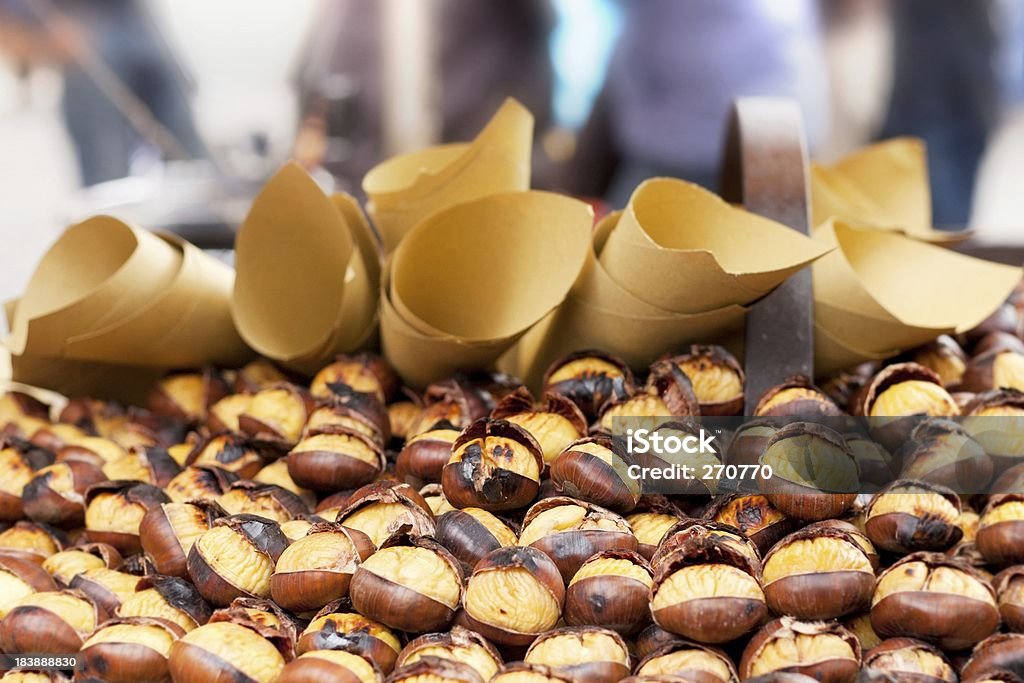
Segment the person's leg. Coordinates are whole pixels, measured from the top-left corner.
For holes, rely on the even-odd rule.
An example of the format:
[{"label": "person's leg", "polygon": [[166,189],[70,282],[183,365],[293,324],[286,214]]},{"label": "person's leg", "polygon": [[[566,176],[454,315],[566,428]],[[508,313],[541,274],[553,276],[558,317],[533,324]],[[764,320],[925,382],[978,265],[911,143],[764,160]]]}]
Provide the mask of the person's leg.
[{"label": "person's leg", "polygon": [[87,74],[81,68],[70,64],[64,71],[64,89],[62,107],[66,125],[76,151],[82,185],[89,186],[128,175],[130,158],[133,146],[133,136],[128,122]]}]

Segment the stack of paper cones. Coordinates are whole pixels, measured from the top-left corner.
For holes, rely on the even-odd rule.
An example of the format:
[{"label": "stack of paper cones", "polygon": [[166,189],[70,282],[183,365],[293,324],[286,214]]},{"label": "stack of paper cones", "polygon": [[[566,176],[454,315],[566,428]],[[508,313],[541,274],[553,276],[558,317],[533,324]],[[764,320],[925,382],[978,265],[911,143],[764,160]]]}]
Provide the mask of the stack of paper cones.
[{"label": "stack of paper cones", "polygon": [[97,216],[69,228],[47,252],[33,274],[23,296],[5,306],[10,334],[4,343],[11,355],[11,369],[14,380],[67,392],[134,397],[162,369],[207,363],[238,364],[252,355],[232,325],[229,302],[233,276],[232,269],[175,236],[153,234],[107,216]]},{"label": "stack of paper cones", "polygon": [[713,341],[739,350],[746,306],[765,295],[791,275],[827,252],[828,248],[781,225],[732,206],[697,185],[674,179],[654,178],[638,186],[625,210],[606,217],[595,230],[582,274],[563,305],[523,341],[511,366],[533,381],[551,361],[574,349],[597,348],[616,354],[635,367],[644,367],[662,354],[692,342]]},{"label": "stack of paper cones", "polygon": [[232,306],[233,318],[242,337],[254,350],[299,372],[313,373],[339,353],[350,352],[372,345],[376,331],[380,274],[380,254],[378,244],[359,206],[351,196],[341,193],[328,197],[301,167],[288,163],[267,183],[255,200],[236,238],[236,276]]}]

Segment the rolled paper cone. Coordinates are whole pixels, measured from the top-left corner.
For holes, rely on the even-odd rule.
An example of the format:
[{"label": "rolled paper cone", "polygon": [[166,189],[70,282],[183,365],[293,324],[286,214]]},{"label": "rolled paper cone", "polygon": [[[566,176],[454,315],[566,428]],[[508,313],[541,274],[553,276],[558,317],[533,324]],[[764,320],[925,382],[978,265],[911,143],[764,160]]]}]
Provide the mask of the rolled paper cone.
[{"label": "rolled paper cone", "polygon": [[814,353],[815,357],[815,372],[820,376],[832,374],[848,369],[867,361],[880,361],[899,354],[896,350],[885,352],[873,352],[852,348],[838,338],[819,326],[815,325]]},{"label": "rolled paper cone", "polygon": [[492,194],[529,190],[533,127],[533,118],[527,109],[514,99],[508,98],[472,143],[444,145],[394,157],[371,169],[363,180],[363,188],[369,200],[367,211],[381,235],[385,252],[390,254],[414,226],[435,212],[458,203]]},{"label": "rolled paper cone", "polygon": [[[960,254],[895,233],[848,225],[831,218],[813,231],[815,238],[838,248],[813,265],[815,300],[825,311],[828,330],[832,335],[842,334],[843,343],[851,348],[881,350],[880,345],[892,344],[889,348],[906,349],[934,336],[937,331],[963,332],[973,328],[992,313],[1009,295],[1021,278],[1021,268],[997,264]],[[858,324],[843,325],[827,317],[836,311],[846,311],[859,317]],[[899,325],[904,327],[903,339],[898,336]]]},{"label": "rolled paper cone", "polygon": [[164,371],[159,369],[72,360],[41,356],[25,356],[11,355],[12,375],[14,381],[55,391],[68,396],[86,396],[117,401],[127,404],[141,405],[152,387]]},{"label": "rolled paper cone", "polygon": [[230,267],[176,236],[165,233],[162,238],[182,254],[181,268],[167,288],[133,315],[115,324],[69,339],[62,356],[69,359],[153,367],[181,367],[207,364],[240,365],[254,355],[237,333],[230,314],[230,297],[235,273]]},{"label": "rolled paper cone", "polygon": [[[245,341],[263,355],[303,371],[341,351],[352,350],[356,344],[372,336],[377,305],[377,285],[374,279],[379,267],[370,231],[359,211],[345,195],[329,198],[303,169],[290,162],[271,179],[256,198],[236,240],[236,277],[231,308],[236,326]],[[372,259],[363,256],[373,250]]]},{"label": "rolled paper cone", "polygon": [[68,339],[116,324],[136,314],[170,285],[181,266],[181,252],[155,235],[108,216],[96,216],[68,228],[47,252],[33,273],[14,315],[8,346],[14,355],[62,356]]},{"label": "rolled paper cone", "polygon": [[811,183],[813,225],[820,225],[831,217],[843,218],[884,230],[899,232],[919,240],[945,244],[958,242],[968,238],[971,231],[938,231],[932,227],[931,198],[925,143],[919,138],[898,137],[873,144],[856,151],[831,165],[812,164]]},{"label": "rolled paper cone", "polygon": [[[857,348],[868,355],[888,353],[891,349],[908,349],[931,341],[943,334],[954,334],[956,329],[909,326],[890,316],[878,318],[835,306],[822,302],[817,302],[815,308],[815,324],[837,340],[857,339],[863,346]],[[860,331],[865,328],[872,329],[872,335],[868,338]]]},{"label": "rolled paper cone", "polygon": [[672,312],[689,314],[715,310],[732,305],[745,305],[765,295],[790,276],[828,251],[826,247],[782,225],[730,205],[715,195],[692,183],[668,178],[654,178],[646,181],[637,188],[600,254],[600,260],[608,274],[623,288],[647,303]]}]

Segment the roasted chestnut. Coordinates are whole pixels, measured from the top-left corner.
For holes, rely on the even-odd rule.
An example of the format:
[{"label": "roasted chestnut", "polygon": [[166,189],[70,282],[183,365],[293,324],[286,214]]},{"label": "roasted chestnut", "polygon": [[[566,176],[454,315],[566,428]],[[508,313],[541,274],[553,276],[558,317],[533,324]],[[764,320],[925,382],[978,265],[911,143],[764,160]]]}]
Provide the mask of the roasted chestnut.
[{"label": "roasted chestnut", "polygon": [[143,550],[152,561],[160,574],[182,577],[187,577],[186,560],[194,542],[209,529],[215,519],[226,515],[225,511],[215,502],[204,500],[196,500],[188,503],[170,502],[148,509],[139,526],[139,536]]},{"label": "roasted chestnut", "polygon": [[536,636],[554,627],[561,616],[565,592],[564,584],[556,565],[549,557],[537,549],[528,547],[506,547],[493,551],[479,561],[466,585],[463,601],[464,612],[459,616],[469,627],[495,643],[511,646],[525,646],[532,642]]},{"label": "roasted chestnut", "polygon": [[36,471],[53,463],[53,454],[43,449],[34,447],[29,443],[8,439],[0,439],[0,470],[5,474],[0,479],[0,521],[15,521],[24,518],[22,498],[24,488],[35,476]]},{"label": "roasted chestnut", "polygon": [[725,452],[724,461],[729,464],[739,466],[756,466],[770,439],[778,427],[770,420],[757,419],[744,423],[737,428]]},{"label": "roasted chestnut", "polygon": [[484,681],[490,681],[502,666],[502,658],[494,647],[486,639],[474,632],[456,625],[449,632],[425,634],[409,642],[400,652],[396,665],[402,667],[412,664],[426,657],[432,657],[453,661],[470,666],[480,677]]},{"label": "roasted chestnut", "polygon": [[350,592],[353,605],[359,612],[392,628],[419,633],[439,630],[450,623],[462,599],[463,587],[463,575],[457,560],[440,544],[428,537],[412,537],[400,534],[391,538],[375,553],[361,563],[351,579]]},{"label": "roasted chestnut", "polygon": [[647,381],[643,389],[623,399],[608,402],[601,411],[599,419],[592,429],[595,433],[613,434],[622,432],[623,423],[655,429],[673,417],[685,417],[699,415],[699,405],[688,377],[675,365],[666,361],[659,361],[651,366]]},{"label": "roasted chestnut", "polygon": [[57,552],[46,558],[42,563],[42,568],[62,587],[68,587],[72,579],[78,574],[86,570],[103,568],[118,569],[122,563],[122,557],[116,549],[106,544],[98,543],[91,543],[78,546]]},{"label": "roasted chestnut", "polygon": [[110,615],[114,613],[124,599],[135,593],[140,581],[140,577],[121,571],[104,568],[86,570],[75,575],[71,580],[69,586],[87,596],[101,609],[104,614]]},{"label": "roasted chestnut", "polygon": [[443,423],[409,438],[402,447],[395,464],[395,471],[399,478],[411,483],[436,483],[441,481],[442,471],[451,456],[452,445],[461,432]]},{"label": "roasted chestnut", "polygon": [[861,645],[863,651],[867,651],[881,643],[883,639],[876,633],[871,623],[870,611],[864,611],[843,621],[843,626],[856,636]]},{"label": "roasted chestnut", "polygon": [[172,623],[160,619],[139,617],[124,619],[116,619],[105,622],[86,639],[79,654],[78,675],[83,678],[94,678],[112,683],[161,683],[170,680],[167,661],[172,643],[185,634],[184,630]]},{"label": "roasted chestnut", "polygon": [[710,647],[685,640],[676,638],[672,641],[659,647],[642,658],[636,670],[639,681],[649,681],[653,683],[660,681],[673,682],[677,680],[684,681],[698,681],[712,683],[732,683],[738,679],[733,663],[725,653]]},{"label": "roasted chestnut", "polygon": [[483,679],[479,675],[471,666],[460,662],[431,656],[425,656],[414,663],[405,665],[395,669],[386,679],[386,683],[419,683],[424,680],[433,683],[483,683]]},{"label": "roasted chestnut", "polygon": [[140,525],[147,511],[171,501],[162,490],[152,485],[130,481],[111,481],[92,486],[85,495],[86,506],[85,517],[86,537],[93,542],[106,543],[114,547],[124,556],[140,552],[142,548],[139,536]]},{"label": "roasted chestnut", "polygon": [[57,590],[57,586],[46,570],[34,562],[17,556],[0,555],[0,618],[6,614],[10,605],[20,599],[32,593]]},{"label": "roasted chestnut", "polygon": [[635,551],[639,545],[628,524],[622,517],[593,504],[563,496],[555,496],[540,500],[532,506],[525,515],[518,543],[522,546],[531,546],[547,554],[557,565],[565,581],[569,580],[589,557],[600,551],[614,549]]},{"label": "roasted chestnut", "polygon": [[300,497],[284,488],[273,484],[266,484],[249,480],[241,480],[233,483],[228,490],[217,501],[228,514],[254,514],[281,523],[301,517],[310,511]]},{"label": "roasted chestnut", "polygon": [[465,573],[471,573],[477,562],[488,553],[501,547],[516,545],[517,537],[514,531],[504,522],[491,513],[479,508],[465,508],[460,510],[454,509],[440,515],[436,521],[436,539],[460,562]]},{"label": "roasted chestnut", "polygon": [[305,506],[309,509],[315,508],[317,502],[315,494],[311,491],[299,486],[292,478],[288,470],[287,458],[281,458],[266,465],[254,476],[253,481],[276,485],[298,496]]},{"label": "roasted chestnut", "polygon": [[869,424],[872,437],[890,452],[895,454],[908,438],[910,431],[919,420],[916,416],[946,417],[957,416],[960,412],[958,404],[943,386],[938,376],[927,368],[915,363],[897,363],[886,367],[879,371],[863,391],[857,413],[870,417]]},{"label": "roasted chestnut", "polygon": [[611,400],[622,400],[633,392],[633,375],[629,368],[622,360],[599,351],[588,350],[573,353],[552,364],[545,373],[543,383],[545,392],[549,391],[565,396],[574,402],[590,422],[596,418],[604,404]]},{"label": "roasted chestnut", "polygon": [[990,500],[980,518],[975,540],[978,550],[989,563],[999,566],[1024,563],[1024,493],[997,494]]},{"label": "roasted chestnut", "polygon": [[408,485],[385,481],[379,481],[362,488],[353,493],[347,505],[336,516],[337,521],[368,536],[375,546],[379,547],[393,534],[405,527],[412,535],[425,536],[433,535],[435,530],[434,521],[428,505],[418,493]]},{"label": "roasted chestnut", "polygon": [[210,617],[212,610],[210,606],[191,583],[181,578],[155,575],[143,577],[139,583],[137,592],[124,598],[116,611],[118,617],[152,617],[162,619],[178,625],[185,631],[190,631],[200,625],[205,624]]},{"label": "roasted chestnut", "polygon": [[654,622],[666,630],[703,643],[724,643],[735,639],[759,626],[768,615],[765,597],[760,585],[760,567],[758,562],[741,552],[725,539],[710,535],[689,536],[656,564],[653,584],[650,594],[650,608]]},{"label": "roasted chestnut", "polygon": [[488,683],[575,683],[574,679],[568,675],[546,666],[538,664],[530,664],[522,662],[516,662],[505,665]]},{"label": "roasted chestnut", "polygon": [[627,463],[621,449],[609,436],[595,436],[580,439],[568,444],[551,464],[550,475],[556,486],[567,495],[582,500],[622,513],[627,513],[634,509],[640,497],[640,486],[637,480],[626,475]]},{"label": "roasted chestnut", "polygon": [[69,539],[63,532],[46,524],[23,521],[18,521],[8,528],[0,532],[0,549],[3,553],[19,556],[39,563],[69,545]]},{"label": "roasted chestnut", "polygon": [[936,483],[966,492],[984,491],[991,478],[993,471],[993,462],[981,445],[970,436],[963,426],[950,420],[938,418],[928,418],[919,423],[910,433],[910,439],[896,456],[902,464],[901,479],[915,479]]},{"label": "roasted chestnut", "polygon": [[616,683],[630,673],[630,659],[626,644],[616,632],[594,626],[580,626],[557,629],[538,636],[527,650],[524,661],[529,664],[541,664],[566,674],[576,681],[593,681],[597,683]]},{"label": "roasted chestnut", "polygon": [[442,485],[445,496],[452,505],[459,508],[478,507],[492,512],[522,508],[533,500],[539,491],[541,471],[544,465],[541,446],[526,430],[510,422],[484,418],[473,423],[463,431],[453,444],[451,456],[442,473]]},{"label": "roasted chestnut", "polygon": [[210,406],[206,419],[206,426],[213,433],[226,432],[240,433],[239,417],[248,410],[252,399],[252,393],[238,393],[225,396]]},{"label": "roasted chestnut", "polygon": [[711,416],[731,416],[743,414],[745,377],[741,366],[733,355],[720,346],[691,345],[687,353],[670,356],[662,359],[674,364],[687,375],[690,380],[700,406],[700,414]]},{"label": "roasted chestnut", "polygon": [[[981,642],[975,647],[961,672],[961,680],[965,683],[981,683],[988,680],[1016,682],[1024,678],[1024,634],[995,634]],[[1017,678],[1003,678],[998,674],[1006,674]]]},{"label": "roasted chestnut", "polygon": [[443,489],[440,484],[428,484],[423,487],[418,492],[427,504],[435,518],[440,516],[447,512],[458,509],[452,506],[444,496]]},{"label": "roasted chestnut", "polygon": [[368,353],[362,353],[351,356],[345,355],[338,356],[336,360],[323,368],[314,376],[311,386],[311,393],[316,397],[321,398],[336,394],[351,392],[374,395],[379,401],[386,401],[398,390],[399,380],[389,365],[378,356]]},{"label": "roasted chestnut", "polygon": [[351,611],[351,605],[344,601],[337,601],[324,607],[312,620],[298,639],[296,650],[300,654],[321,650],[345,650],[358,654],[372,662],[384,672],[388,673],[394,668],[401,646],[397,636],[383,624]]},{"label": "roasted chestnut", "polygon": [[1016,566],[1002,571],[995,577],[993,584],[997,594],[999,608],[1002,620],[1007,629],[1024,634],[1024,566]]},{"label": "roasted chestnut", "polygon": [[239,596],[269,597],[274,565],[289,542],[276,522],[256,515],[243,514],[219,518],[196,540],[189,552],[186,563],[189,576],[202,596],[215,606],[225,606]]},{"label": "roasted chestnut", "polygon": [[959,498],[952,490],[936,484],[906,480],[897,480],[875,494],[866,508],[864,531],[874,545],[880,549],[901,554],[924,550],[944,550],[954,545],[963,535],[959,525],[961,505]]},{"label": "roasted chestnut", "polygon": [[734,527],[720,522],[700,519],[685,519],[678,522],[668,530],[651,559],[652,567],[656,570],[660,563],[673,552],[679,548],[706,538],[723,543],[760,566],[761,556],[756,546],[744,534]]},{"label": "roasted chestnut", "polygon": [[890,483],[894,477],[892,456],[879,443],[861,434],[854,433],[843,435],[857,464],[862,484],[872,486],[865,491],[874,491]]},{"label": "roasted chestnut", "polygon": [[764,557],[762,574],[764,594],[769,607],[773,612],[805,620],[823,620],[839,618],[860,610],[870,603],[875,581],[874,571],[869,556],[853,534],[841,528],[818,523],[811,525],[784,538]]},{"label": "roasted chestnut", "polygon": [[652,556],[668,530],[682,518],[677,509],[666,501],[661,501],[651,505],[646,503],[646,495],[641,501],[642,511],[637,511],[625,517],[638,541],[638,552],[649,560]]},{"label": "roasted chestnut", "polygon": [[319,491],[334,491],[362,486],[371,482],[380,474],[385,464],[383,453],[379,445],[364,435],[342,427],[324,427],[316,431],[307,433],[292,449],[287,458],[289,475],[300,486]]},{"label": "roasted chestnut", "polygon": [[412,428],[418,420],[422,410],[419,396],[409,390],[406,400],[397,401],[387,406],[388,420],[393,440],[403,442],[412,437]]},{"label": "roasted chestnut", "polygon": [[277,561],[270,583],[271,594],[275,602],[283,608],[297,612],[317,611],[334,600],[347,596],[351,580],[360,562],[373,552],[373,547],[368,538],[359,532],[348,530],[336,523],[317,523],[312,526],[305,536],[292,543],[281,554]]},{"label": "roasted chestnut", "polygon": [[939,378],[943,386],[948,388],[957,386],[961,383],[967,364],[967,356],[963,350],[952,337],[945,335],[939,335],[934,341],[919,348],[913,352],[911,360],[933,371]]},{"label": "roasted chestnut", "polygon": [[853,683],[857,678],[861,662],[861,647],[855,636],[840,625],[826,622],[805,622],[785,617],[770,622],[755,635],[744,649],[739,668],[740,677],[744,680],[775,672],[804,674],[824,683]]},{"label": "roasted chestnut", "polygon": [[251,628],[231,621],[221,621],[206,624],[187,633],[171,645],[167,663],[172,679],[177,683],[206,683],[210,681],[255,681],[259,683],[272,683],[278,679],[286,663],[285,657],[273,642]]},{"label": "roasted chestnut", "polygon": [[893,674],[899,680],[908,680],[917,683],[955,683],[958,679],[955,671],[947,659],[940,651],[927,643],[909,638],[893,638],[882,642],[864,654],[863,664],[866,669],[872,669]]},{"label": "roasted chestnut", "polygon": [[324,683],[335,681],[342,683],[382,683],[383,679],[378,668],[361,656],[342,650],[317,650],[307,652],[287,664],[277,679],[277,683]]},{"label": "roasted chestnut", "polygon": [[[188,466],[210,466],[215,467],[241,478],[250,478],[256,475],[265,464],[264,456],[248,441],[243,437],[235,434],[220,434],[208,438],[197,444],[186,460]],[[189,472],[190,468],[186,468],[181,475],[176,476],[168,486],[168,495],[174,497],[170,490],[182,476]]]},{"label": "roasted chestnut", "polygon": [[966,563],[939,553],[921,553],[909,554],[880,574],[872,599],[871,620],[876,633],[886,637],[912,637],[936,645],[945,650],[959,650],[968,648],[994,632],[1000,620],[994,591],[983,575]]},{"label": "roasted chestnut", "polygon": [[1024,393],[1011,389],[999,389],[981,393],[974,397],[964,408],[965,416],[961,422],[963,427],[994,461],[998,473],[1004,473],[1019,463],[1024,463]]},{"label": "roasted chestnut", "polygon": [[752,414],[758,417],[827,417],[840,416],[844,413],[827,394],[814,385],[807,377],[794,376],[771,388],[760,397]]},{"label": "roasted chestnut", "polygon": [[619,550],[608,550],[596,554],[589,558],[572,577],[566,588],[564,618],[566,623],[573,626],[603,626],[624,635],[633,635],[649,621],[648,596],[653,583],[653,573],[646,561],[636,553]]},{"label": "roasted chestnut", "polygon": [[264,388],[253,394],[245,412],[238,416],[238,425],[240,432],[255,442],[278,448],[288,449],[298,443],[304,426],[314,408],[313,399],[306,390],[288,383],[283,383]]},{"label": "roasted chestnut", "polygon": [[1024,392],[1024,354],[1018,350],[1004,346],[998,346],[973,357],[969,360],[962,379],[961,388],[966,391],[981,392],[993,389],[1013,389]]},{"label": "roasted chestnut", "polygon": [[0,650],[11,653],[73,654],[78,652],[85,638],[105,616],[95,602],[81,592],[70,590],[31,593],[8,605],[8,610],[0,624]]},{"label": "roasted chestnut", "polygon": [[209,407],[228,394],[228,386],[219,373],[209,367],[199,372],[188,372],[172,374],[161,379],[151,391],[147,399],[147,405],[153,413],[177,419],[189,423],[198,423],[204,421]]},{"label": "roasted chestnut", "polygon": [[67,527],[79,526],[83,523],[85,511],[84,492],[91,486],[106,479],[98,466],[80,460],[69,460],[44,467],[38,470],[30,481],[23,488],[22,501],[24,512],[33,521]]},{"label": "roasted chestnut", "polygon": [[550,465],[568,445],[586,435],[587,431],[587,420],[577,405],[568,398],[555,392],[546,392],[541,403],[536,403],[531,393],[523,386],[503,398],[492,411],[490,417],[494,419],[502,419],[520,426],[533,436],[541,447],[545,463]]},{"label": "roasted chestnut", "polygon": [[756,545],[760,553],[765,554],[778,540],[802,526],[800,521],[786,516],[771,504],[765,495],[729,495],[716,498],[708,508],[706,515],[709,519],[726,524],[739,530]]}]

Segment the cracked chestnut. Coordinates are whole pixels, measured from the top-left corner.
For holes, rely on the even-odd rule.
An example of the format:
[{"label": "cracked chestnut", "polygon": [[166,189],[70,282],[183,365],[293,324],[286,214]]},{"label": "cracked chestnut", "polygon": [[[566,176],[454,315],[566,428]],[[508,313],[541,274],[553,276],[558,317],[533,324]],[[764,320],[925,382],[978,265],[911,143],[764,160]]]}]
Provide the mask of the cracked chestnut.
[{"label": "cracked chestnut", "polygon": [[141,578],[135,593],[126,597],[116,611],[117,617],[152,617],[162,619],[178,625],[185,631],[189,631],[207,622],[211,615],[212,609],[192,583],[177,577],[154,575]]},{"label": "cracked chestnut", "polygon": [[184,635],[184,630],[174,624],[160,619],[140,617],[106,621],[85,640],[79,654],[78,675],[83,678],[94,678],[112,683],[164,683],[170,680],[167,659],[173,642]]},{"label": "cracked chestnut", "polygon": [[596,418],[604,404],[611,400],[622,400],[633,392],[634,386],[633,374],[627,365],[620,359],[602,352],[590,350],[572,353],[552,364],[545,373],[543,383],[545,392],[550,391],[567,397],[577,405],[589,421]]},{"label": "cracked chestnut", "polygon": [[369,537],[375,547],[380,547],[390,536],[406,527],[406,531],[416,536],[432,536],[435,532],[435,524],[429,506],[419,493],[406,484],[390,481],[378,481],[363,487],[352,494],[346,506],[336,515],[336,521]]},{"label": "cracked chestnut", "polygon": [[370,556],[374,549],[368,538],[359,532],[348,530],[336,523],[318,523],[311,526],[306,535],[290,544],[281,554],[277,561],[270,583],[271,594],[275,602],[283,608],[296,612],[306,612],[320,609],[332,601],[347,596],[351,580],[360,562]]},{"label": "cracked chestnut", "polygon": [[776,672],[804,674],[824,683],[853,683],[857,678],[861,663],[861,649],[858,641],[850,632],[836,623],[798,621],[786,616],[771,622],[761,629],[749,642],[743,652],[738,672],[743,680]]},{"label": "cracked chestnut", "polygon": [[441,482],[443,468],[448,462],[451,455],[452,445],[461,432],[446,423],[440,423],[434,427],[409,438],[400,451],[395,464],[395,472],[399,478],[414,484]]},{"label": "cracked chestnut", "polygon": [[124,556],[142,552],[139,535],[141,522],[147,511],[170,501],[167,495],[159,488],[149,484],[122,480],[105,482],[93,486],[86,492],[85,530],[86,538],[92,542],[106,543],[114,547]]},{"label": "cracked chestnut", "polygon": [[863,666],[867,669],[875,670],[891,674],[898,679],[916,683],[955,683],[958,679],[955,671],[944,655],[936,648],[924,642],[910,638],[892,638],[884,641],[865,653],[863,659]]},{"label": "cracked chestnut", "polygon": [[527,388],[521,387],[506,396],[495,406],[490,415],[491,419],[503,419],[521,427],[533,436],[541,447],[545,464],[550,465],[568,445],[587,435],[587,420],[576,404],[563,395],[553,392],[546,392],[540,402],[536,402]]},{"label": "cracked chestnut", "polygon": [[269,597],[272,575],[275,563],[289,543],[276,522],[256,515],[243,514],[219,518],[196,540],[189,552],[186,563],[189,576],[201,595],[213,605],[226,606],[236,597]]},{"label": "cracked chestnut", "polygon": [[608,629],[594,626],[577,626],[556,629],[538,636],[527,650],[523,661],[529,664],[539,664],[550,667],[580,682],[616,683],[630,673],[630,656],[625,643],[619,634]]},{"label": "cracked chestnut", "polygon": [[81,592],[72,590],[60,590],[31,593],[9,604],[7,613],[0,622],[0,648],[7,653],[72,654],[79,652],[85,638],[106,616],[96,603]]},{"label": "cracked chestnut", "polygon": [[383,624],[353,611],[349,600],[341,600],[327,605],[312,619],[300,636],[296,645],[296,652],[300,654],[321,650],[344,650],[360,655],[377,666],[386,674],[392,671],[402,646],[396,634]]},{"label": "cracked chestnut", "polygon": [[501,656],[495,648],[479,634],[456,625],[449,632],[425,634],[416,638],[408,643],[399,654],[396,666],[401,667],[407,666],[427,657],[433,657],[456,662],[470,666],[480,677],[484,681],[488,681],[496,674],[503,664]]},{"label": "cracked chestnut", "polygon": [[997,494],[991,498],[981,516],[978,525],[975,541],[978,550],[988,563],[998,566],[1024,563],[1024,493]]},{"label": "cracked chestnut", "polygon": [[566,590],[564,616],[566,624],[574,626],[603,626],[624,635],[632,635],[641,629],[649,620],[648,596],[653,583],[653,573],[645,559],[636,553],[618,550],[607,550],[591,556],[570,579]]},{"label": "cracked chestnut", "polygon": [[196,540],[211,527],[214,520],[227,514],[218,504],[212,501],[199,499],[188,503],[170,502],[148,509],[139,526],[139,535],[141,546],[160,574],[182,577],[187,577],[186,561],[188,554]]},{"label": "cracked chestnut", "polygon": [[961,505],[959,496],[950,489],[936,484],[907,480],[897,480],[876,493],[866,508],[864,528],[865,533],[874,545],[882,550],[903,554],[924,550],[935,551],[944,550],[956,544],[964,534],[960,527]]},{"label": "cracked chestnut", "polygon": [[669,682],[679,680],[700,683],[733,683],[738,679],[734,665],[727,655],[720,650],[678,638],[671,642],[664,644],[642,658],[636,669],[637,680],[654,682],[662,680]]},{"label": "cracked chestnut", "polygon": [[556,486],[568,496],[586,501],[622,513],[627,513],[634,509],[640,497],[640,486],[637,480],[626,475],[627,462],[621,448],[608,436],[594,436],[579,439],[567,445],[551,464],[550,475]]},{"label": "cracked chestnut", "polygon": [[506,523],[491,513],[481,509],[471,508],[455,509],[443,513],[436,520],[435,538],[460,562],[464,573],[471,573],[477,562],[490,552],[499,548],[516,545],[518,536]]}]

